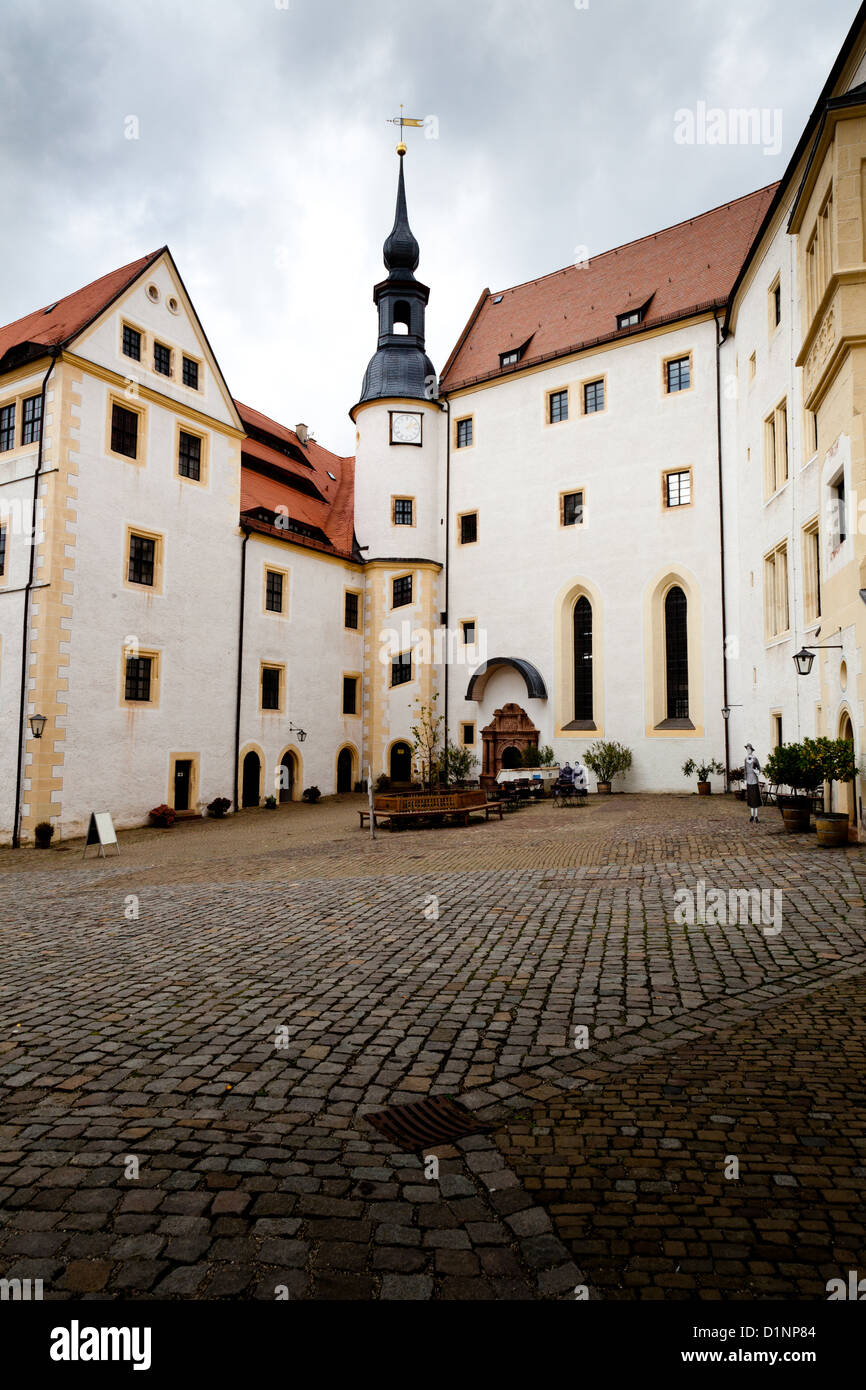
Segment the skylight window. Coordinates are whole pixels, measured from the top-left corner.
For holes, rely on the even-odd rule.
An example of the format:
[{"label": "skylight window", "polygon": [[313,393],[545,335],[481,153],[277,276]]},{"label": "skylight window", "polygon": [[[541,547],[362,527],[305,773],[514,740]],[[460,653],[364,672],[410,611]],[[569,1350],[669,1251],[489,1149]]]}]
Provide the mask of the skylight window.
[{"label": "skylight window", "polygon": [[331,480],[336,481],[336,477],[332,472],[328,471],[328,476]]}]

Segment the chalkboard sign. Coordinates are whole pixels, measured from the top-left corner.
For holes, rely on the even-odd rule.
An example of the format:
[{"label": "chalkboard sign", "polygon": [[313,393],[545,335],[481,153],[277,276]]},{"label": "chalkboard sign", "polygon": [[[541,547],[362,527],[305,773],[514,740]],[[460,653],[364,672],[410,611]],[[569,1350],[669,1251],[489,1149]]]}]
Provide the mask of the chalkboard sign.
[{"label": "chalkboard sign", "polygon": [[85,857],[89,846],[96,844],[99,848],[98,853],[105,857],[105,846],[113,844],[119,856],[119,847],[110,812],[105,812],[92,812],[89,825],[84,850]]}]

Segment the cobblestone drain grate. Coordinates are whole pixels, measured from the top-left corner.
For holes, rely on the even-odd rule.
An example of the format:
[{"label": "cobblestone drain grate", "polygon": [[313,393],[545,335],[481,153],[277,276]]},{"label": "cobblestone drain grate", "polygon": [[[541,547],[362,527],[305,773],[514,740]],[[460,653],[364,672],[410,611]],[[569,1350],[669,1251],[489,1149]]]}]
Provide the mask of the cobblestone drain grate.
[{"label": "cobblestone drain grate", "polygon": [[362,1120],[373,1126],[407,1152],[435,1147],[462,1138],[488,1131],[490,1127],[481,1121],[461,1104],[443,1096],[436,1096],[417,1102],[389,1107],[381,1111],[364,1115]]}]

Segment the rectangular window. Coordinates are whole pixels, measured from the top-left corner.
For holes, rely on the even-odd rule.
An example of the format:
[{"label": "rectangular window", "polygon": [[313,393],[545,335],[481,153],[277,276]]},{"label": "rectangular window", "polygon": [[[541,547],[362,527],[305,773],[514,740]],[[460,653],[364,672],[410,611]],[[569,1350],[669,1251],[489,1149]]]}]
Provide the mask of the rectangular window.
[{"label": "rectangular window", "polygon": [[456,427],[457,435],[456,442],[457,448],[461,448],[470,447],[473,442],[473,418],[466,418],[457,421]]},{"label": "rectangular window", "polygon": [[182,381],[185,386],[198,390],[199,380],[199,366],[196,361],[183,355],[182,366]]},{"label": "rectangular window", "polygon": [[393,580],[392,589],[392,608],[402,607],[412,603],[412,593],[413,589],[412,580],[412,576],[402,576]]},{"label": "rectangular window", "polygon": [[778,327],[781,323],[781,317],[782,313],[781,304],[781,287],[778,282],[773,291],[773,313],[774,327]]},{"label": "rectangular window", "polygon": [[844,543],[847,537],[846,496],[844,474],[844,470],[830,486],[830,523],[831,547],[834,552]]},{"label": "rectangular window", "polygon": [[343,702],[342,711],[344,715],[357,715],[357,677],[343,677]]},{"label": "rectangular window", "polygon": [[15,448],[15,419],[16,407],[14,403],[0,408],[0,451],[7,451]]},{"label": "rectangular window", "polygon": [[674,393],[690,389],[690,371],[691,367],[690,358],[687,356],[666,362],[666,381],[668,393]]},{"label": "rectangular window", "polygon": [[6,571],[6,543],[7,529],[5,525],[0,525],[0,577],[4,576]]},{"label": "rectangular window", "polygon": [[38,442],[41,437],[42,409],[42,398],[40,394],[23,400],[22,437],[22,444]]},{"label": "rectangular window", "polygon": [[201,478],[201,438],[180,429],[179,434],[178,457],[178,474],[198,482]]},{"label": "rectangular window", "polygon": [[266,610],[280,614],[283,612],[283,574],[276,571],[266,570]]},{"label": "rectangular window", "polygon": [[621,329],[639,324],[642,318],[642,311],[636,310],[621,314],[617,316],[617,328]]},{"label": "rectangular window", "polygon": [[261,710],[280,710],[281,681],[281,669],[277,667],[263,666],[261,673]]},{"label": "rectangular window", "polygon": [[152,669],[153,661],[152,657],[126,657],[125,697],[126,701],[147,702],[151,700]]},{"label": "rectangular window", "polygon": [[804,608],[807,623],[817,621],[821,614],[820,547],[819,526],[817,520],[804,529],[803,539],[804,589]]},{"label": "rectangular window", "polygon": [[605,384],[603,379],[584,384],[584,414],[602,412],[605,407]]},{"label": "rectangular window", "polygon": [[137,457],[138,414],[113,402],[112,408],[111,447],[112,451],[133,458]]},{"label": "rectangular window", "polygon": [[154,370],[158,373],[168,376],[171,376],[171,349],[165,345],[155,342],[154,345]]},{"label": "rectangular window", "polygon": [[818,450],[818,416],[816,412],[807,411],[805,413],[805,448],[807,460],[814,456]]},{"label": "rectangular window", "polygon": [[464,514],[459,517],[459,534],[460,544],[471,544],[476,542],[478,537],[478,517],[476,512]]},{"label": "rectangular window", "polygon": [[564,421],[568,419],[568,393],[566,389],[562,391],[552,392],[549,396],[549,423],[556,423]]},{"label": "rectangular window", "polygon": [[784,543],[764,559],[764,571],[765,636],[767,641],[772,640],[788,631],[789,625],[788,580],[788,564],[787,547]]},{"label": "rectangular window", "polygon": [[765,421],[764,430],[765,454],[765,496],[769,498],[787,482],[789,474],[788,463],[788,439],[787,404],[784,400]]},{"label": "rectangular window", "polygon": [[561,494],[561,525],[566,526],[583,525],[583,492],[576,492]]},{"label": "rectangular window", "polygon": [[774,748],[780,748],[783,744],[783,721],[781,713],[774,713],[772,717],[773,723]]},{"label": "rectangular window", "polygon": [[346,629],[359,630],[359,594],[352,592],[346,592],[345,597],[344,625]]},{"label": "rectangular window", "polygon": [[468,620],[461,623],[462,636],[464,645],[474,645],[476,638],[476,624],[474,620]]},{"label": "rectangular window", "polygon": [[413,499],[409,498],[395,498],[394,503],[394,511],[393,520],[395,525],[412,526],[414,523],[413,510]]},{"label": "rectangular window", "polygon": [[519,350],[511,350],[507,352],[500,354],[500,366],[504,367],[515,364],[520,360],[520,354]]},{"label": "rectangular window", "polygon": [[464,746],[470,745],[474,745],[475,741],[475,723],[463,723],[461,726],[461,741]]},{"label": "rectangular window", "polygon": [[392,661],[391,686],[398,686],[410,682],[412,678],[412,663],[411,652],[398,654]]},{"label": "rectangular window", "polygon": [[149,586],[154,586],[156,555],[156,540],[131,533],[129,541],[128,582]]},{"label": "rectangular window", "polygon": [[122,331],[122,348],[123,354],[134,360],[141,361],[141,333],[128,325],[124,324]]},{"label": "rectangular window", "polygon": [[665,478],[665,505],[669,508],[689,505],[691,501],[691,470],[682,470],[666,473]]}]

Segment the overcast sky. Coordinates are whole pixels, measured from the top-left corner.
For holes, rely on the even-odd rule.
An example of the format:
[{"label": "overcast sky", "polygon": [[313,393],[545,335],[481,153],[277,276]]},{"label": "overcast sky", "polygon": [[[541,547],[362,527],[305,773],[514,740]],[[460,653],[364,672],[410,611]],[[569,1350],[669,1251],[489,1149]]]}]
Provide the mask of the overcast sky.
[{"label": "overcast sky", "polygon": [[[405,103],[407,116],[438,119],[438,140],[411,130],[406,170],[410,217],[422,254],[418,276],[431,286],[427,349],[440,370],[482,289],[507,287],[570,264],[581,245],[596,253],[657,230],[779,178],[856,12],[855,0],[420,0],[5,0],[0,51],[0,187],[0,322],[8,322],[165,243],[169,244],[234,395],[286,423],[308,422],[321,443],[341,454],[353,451],[355,433],[347,417],[377,339],[371,288],[382,275],[381,245],[393,221],[397,131],[385,123]],[[767,155],[761,146],[683,145],[674,140],[676,111],[709,107],[758,107],[782,111],[782,152]]]}]

